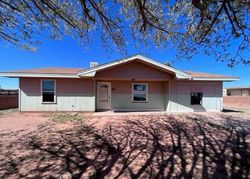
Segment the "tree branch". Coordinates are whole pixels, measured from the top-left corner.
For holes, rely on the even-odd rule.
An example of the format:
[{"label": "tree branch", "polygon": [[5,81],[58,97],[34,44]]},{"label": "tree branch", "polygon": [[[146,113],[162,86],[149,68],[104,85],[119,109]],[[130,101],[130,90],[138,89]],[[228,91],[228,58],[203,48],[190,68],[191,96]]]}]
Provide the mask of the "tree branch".
[{"label": "tree branch", "polygon": [[16,7],[15,7],[8,3],[2,0],[0,0],[0,4],[1,3],[9,7],[13,10],[15,11],[22,12]]},{"label": "tree branch", "polygon": [[201,44],[211,30],[217,19],[221,13],[223,8],[224,7],[227,0],[223,0],[221,7],[219,9],[215,15],[207,30],[205,32],[203,36],[202,36],[200,41],[199,44]]}]

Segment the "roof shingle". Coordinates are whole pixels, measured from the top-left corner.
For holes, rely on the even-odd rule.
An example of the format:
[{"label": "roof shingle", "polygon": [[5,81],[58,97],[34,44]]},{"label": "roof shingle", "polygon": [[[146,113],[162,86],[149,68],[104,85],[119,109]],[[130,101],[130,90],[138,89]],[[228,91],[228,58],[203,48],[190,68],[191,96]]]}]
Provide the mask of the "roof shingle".
[{"label": "roof shingle", "polygon": [[[49,67],[47,68],[37,68],[33,69],[23,70],[13,71],[16,73],[25,73],[48,74],[76,74],[76,75],[81,71],[85,69],[81,68],[72,68],[54,67]],[[192,77],[197,78],[235,78],[232,76],[228,76],[217,74],[213,74],[200,72],[188,71],[184,71],[187,73],[191,75]]]},{"label": "roof shingle", "polygon": [[47,74],[78,74],[79,71],[83,70],[83,68],[70,68],[54,67],[50,67],[46,68],[37,68],[33,69],[23,70],[13,71],[16,73],[30,73]]},{"label": "roof shingle", "polygon": [[201,72],[187,71],[185,71],[193,77],[196,78],[235,78],[235,76],[229,76],[218,74],[213,74]]}]

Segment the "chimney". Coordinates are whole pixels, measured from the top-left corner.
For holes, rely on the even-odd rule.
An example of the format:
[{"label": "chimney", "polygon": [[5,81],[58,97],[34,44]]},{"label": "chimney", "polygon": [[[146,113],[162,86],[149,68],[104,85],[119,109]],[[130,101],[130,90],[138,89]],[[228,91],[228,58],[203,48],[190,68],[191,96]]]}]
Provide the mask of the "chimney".
[{"label": "chimney", "polygon": [[98,62],[90,62],[90,68],[97,66],[98,66]]}]

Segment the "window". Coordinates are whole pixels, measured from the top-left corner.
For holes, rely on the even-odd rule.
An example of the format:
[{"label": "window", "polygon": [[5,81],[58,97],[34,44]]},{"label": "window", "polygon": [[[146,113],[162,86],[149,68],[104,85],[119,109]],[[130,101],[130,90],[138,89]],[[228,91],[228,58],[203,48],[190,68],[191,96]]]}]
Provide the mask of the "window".
[{"label": "window", "polygon": [[55,80],[42,80],[42,102],[45,103],[54,103],[56,102],[55,97]]},{"label": "window", "polygon": [[202,92],[192,92],[191,95],[191,105],[201,105],[202,103],[202,96],[203,96]]},{"label": "window", "polygon": [[148,84],[146,83],[133,83],[132,86],[132,101],[135,102],[147,102],[148,100]]}]

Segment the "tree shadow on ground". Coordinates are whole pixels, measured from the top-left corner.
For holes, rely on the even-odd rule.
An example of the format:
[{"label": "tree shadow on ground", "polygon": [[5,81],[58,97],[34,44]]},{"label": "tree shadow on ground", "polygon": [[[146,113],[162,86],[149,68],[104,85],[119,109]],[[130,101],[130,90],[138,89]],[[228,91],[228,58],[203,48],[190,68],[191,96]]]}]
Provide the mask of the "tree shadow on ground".
[{"label": "tree shadow on ground", "polygon": [[116,123],[109,123],[104,126],[102,130],[99,130],[92,125],[85,123],[78,123],[73,129],[57,131],[53,129],[53,126],[47,125],[40,126],[37,131],[21,137],[17,140],[11,142],[5,145],[1,139],[0,147],[3,152],[0,157],[0,178],[10,177],[14,178],[27,177],[33,178],[44,177],[57,178],[61,176],[71,178],[167,178],[225,178],[229,177],[234,178],[250,178],[250,173],[249,163],[250,158],[249,141],[249,136],[232,128],[228,129],[223,128],[203,122],[201,118],[187,119],[178,119],[172,116],[166,116],[143,116],[130,119],[123,119]]}]

